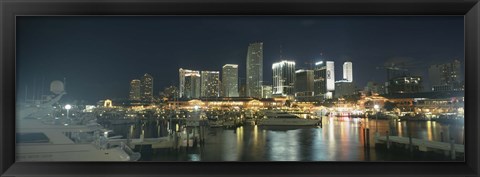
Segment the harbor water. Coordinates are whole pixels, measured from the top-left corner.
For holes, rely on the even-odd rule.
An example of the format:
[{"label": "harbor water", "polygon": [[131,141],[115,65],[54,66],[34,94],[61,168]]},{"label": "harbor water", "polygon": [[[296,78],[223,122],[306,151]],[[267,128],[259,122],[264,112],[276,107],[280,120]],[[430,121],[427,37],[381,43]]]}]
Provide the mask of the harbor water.
[{"label": "harbor water", "polygon": [[[452,161],[449,157],[443,154],[428,152],[424,152],[389,149],[375,147],[375,135],[385,136],[388,130],[389,135],[415,138],[424,140],[450,142],[451,137],[455,144],[464,144],[464,124],[442,123],[431,121],[399,121],[341,117],[324,117],[320,126],[267,126],[247,125],[231,128],[206,128],[204,132],[205,141],[199,148],[163,149],[153,149],[146,147],[139,147],[135,149],[142,154],[141,161]],[[116,125],[104,125],[116,133],[125,137],[138,138],[143,134],[143,138],[154,138],[168,136],[168,122],[164,120],[143,120],[131,125],[122,124]],[[364,132],[365,128],[369,129],[369,141],[370,147],[366,147]],[[464,159],[454,159],[458,161]]]}]

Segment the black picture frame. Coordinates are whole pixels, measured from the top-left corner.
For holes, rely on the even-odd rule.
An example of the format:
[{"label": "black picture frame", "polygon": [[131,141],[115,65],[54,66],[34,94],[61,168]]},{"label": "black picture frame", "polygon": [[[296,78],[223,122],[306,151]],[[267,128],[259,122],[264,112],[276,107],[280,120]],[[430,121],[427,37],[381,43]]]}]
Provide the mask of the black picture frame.
[{"label": "black picture frame", "polygon": [[[0,26],[1,33],[0,62],[1,71],[0,84],[0,138],[0,175],[5,176],[136,176],[290,176],[446,176],[479,176],[479,136],[479,96],[478,92],[479,80],[480,15],[480,4],[478,0],[326,0],[279,0],[275,1],[263,0],[121,0],[0,0],[1,21]],[[220,162],[78,162],[15,162],[15,19],[16,15],[465,15],[465,68],[466,90],[465,147],[466,153],[465,162]]]}]

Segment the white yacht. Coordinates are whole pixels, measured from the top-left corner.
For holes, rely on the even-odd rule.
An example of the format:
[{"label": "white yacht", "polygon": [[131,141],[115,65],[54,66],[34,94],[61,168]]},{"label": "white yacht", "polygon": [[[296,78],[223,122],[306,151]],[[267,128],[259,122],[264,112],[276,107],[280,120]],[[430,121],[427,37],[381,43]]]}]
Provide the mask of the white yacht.
[{"label": "white yacht", "polygon": [[108,136],[104,136],[100,134],[99,126],[85,125],[51,124],[47,119],[46,113],[53,110],[53,106],[63,95],[62,93],[55,98],[43,104],[23,109],[19,109],[16,124],[16,160],[19,161],[137,161],[140,157],[140,153],[134,152],[126,145],[122,145],[114,147],[110,147],[108,140]]},{"label": "white yacht", "polygon": [[285,112],[266,112],[265,115],[266,118],[261,119],[257,121],[257,125],[261,125],[288,126],[310,126],[319,125],[321,120],[320,119],[300,118],[299,116]]}]

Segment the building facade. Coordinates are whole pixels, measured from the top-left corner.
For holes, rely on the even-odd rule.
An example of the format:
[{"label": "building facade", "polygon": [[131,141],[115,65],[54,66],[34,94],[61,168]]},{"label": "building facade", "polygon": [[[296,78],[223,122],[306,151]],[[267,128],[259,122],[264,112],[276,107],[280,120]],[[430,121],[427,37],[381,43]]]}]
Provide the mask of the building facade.
[{"label": "building facade", "polygon": [[273,94],[276,95],[280,95],[284,96],[289,95],[294,95],[295,77],[295,63],[296,62],[292,61],[283,60],[272,65],[273,75]]},{"label": "building facade", "polygon": [[130,82],[130,88],[129,99],[133,101],[140,101],[141,99],[141,81],[137,79],[135,79]]},{"label": "building facade", "polygon": [[355,87],[354,83],[349,81],[345,79],[344,80],[340,80],[335,82],[335,88],[334,97],[337,98],[353,95],[355,92]]},{"label": "building facade", "polygon": [[147,73],[142,77],[141,84],[141,91],[142,101],[153,101],[153,77]]},{"label": "building facade", "polygon": [[333,92],[335,89],[335,81],[334,66],[334,62],[332,61],[320,61],[315,63],[314,76],[314,94],[317,95],[323,95],[327,98],[329,99],[333,97]]},{"label": "building facade", "polygon": [[462,90],[463,87],[461,83],[462,83],[461,74],[461,66],[460,61],[456,60],[452,61],[454,62],[444,64],[432,65],[429,68],[428,72],[431,86],[430,86],[432,91],[457,91]]},{"label": "building facade", "polygon": [[239,93],[239,97],[247,97],[246,86],[246,79],[244,78],[239,78],[239,87],[238,91]]},{"label": "building facade", "polygon": [[205,97],[209,98],[214,97],[220,97],[220,75],[219,71],[201,71],[201,97]]},{"label": "building facade", "polygon": [[227,64],[222,67],[222,85],[223,97],[237,97],[239,96],[238,87],[238,65],[234,64]]},{"label": "building facade", "polygon": [[295,83],[295,96],[313,96],[314,94],[314,71],[312,70],[304,70],[303,69],[295,71],[296,78]]},{"label": "building facade", "polygon": [[387,85],[387,94],[400,93],[417,93],[421,91],[422,91],[423,86],[422,85],[422,78],[419,76],[401,76],[403,77],[398,77],[390,80]]},{"label": "building facade", "polygon": [[262,41],[257,43],[253,43],[249,45],[247,53],[246,70],[246,96],[249,97],[260,98],[262,93],[263,71],[263,45]]},{"label": "building facade", "polygon": [[266,84],[262,85],[262,98],[272,98],[272,92],[273,94],[272,85],[264,85]]},{"label": "building facade", "polygon": [[179,97],[182,98],[198,98],[200,97],[201,87],[201,83],[200,72],[198,71],[191,70],[180,68],[179,71]]},{"label": "building facade", "polygon": [[345,80],[349,82],[353,82],[353,66],[352,62],[347,62],[349,61],[345,62],[344,61],[343,68],[343,80]]}]

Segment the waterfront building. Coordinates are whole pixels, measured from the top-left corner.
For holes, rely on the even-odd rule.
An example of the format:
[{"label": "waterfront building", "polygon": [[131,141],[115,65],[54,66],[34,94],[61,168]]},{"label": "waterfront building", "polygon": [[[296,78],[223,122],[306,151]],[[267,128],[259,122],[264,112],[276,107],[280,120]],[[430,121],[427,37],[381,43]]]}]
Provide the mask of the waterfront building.
[{"label": "waterfront building", "polygon": [[343,68],[343,80],[345,80],[349,82],[353,82],[353,67],[352,62],[347,62],[349,61],[345,62],[344,61]]},{"label": "waterfront building", "polygon": [[272,85],[267,85],[263,84],[262,87],[262,98],[272,98],[273,88],[272,90]]},{"label": "waterfront building", "polygon": [[238,89],[238,65],[234,64],[227,64],[222,67],[222,86],[223,96],[226,97],[237,97],[239,96]]},{"label": "waterfront building", "polygon": [[200,76],[200,72],[198,71],[191,70],[180,68],[179,71],[179,97],[182,98],[198,98],[200,97],[201,85],[200,87],[201,81]]},{"label": "waterfront building", "polygon": [[220,97],[220,80],[219,71],[201,71],[201,97]]},{"label": "waterfront building", "polygon": [[249,44],[247,53],[246,64],[246,96],[249,97],[260,98],[262,93],[263,71],[263,43],[261,42],[256,42],[258,43],[253,43]]},{"label": "waterfront building", "polygon": [[280,95],[285,96],[290,95],[294,95],[295,73],[295,61],[290,61],[284,60],[279,62],[273,63],[272,67],[273,73],[273,94],[276,95]]},{"label": "waterfront building", "polygon": [[396,108],[398,108],[400,112],[429,113],[436,115],[440,115],[446,113],[450,113],[463,114],[464,106],[464,91],[446,91],[442,92],[433,91],[429,92],[407,93],[398,93],[386,95],[385,96],[390,102],[394,103]]},{"label": "waterfront building", "polygon": [[130,82],[130,88],[129,99],[133,101],[140,101],[141,99],[141,81],[137,79],[135,79]]},{"label": "waterfront building", "polygon": [[432,91],[455,91],[462,90],[463,87],[461,83],[461,66],[460,61],[456,60],[452,61],[454,62],[443,64],[431,65],[428,70],[431,88]]},{"label": "waterfront building", "polygon": [[302,96],[314,96],[314,71],[312,70],[307,70],[302,69],[295,71],[295,97]]},{"label": "waterfront building", "polygon": [[335,81],[334,66],[334,62],[332,61],[320,61],[315,63],[314,76],[314,94],[318,96],[323,96],[327,99],[331,99],[333,96],[333,92],[335,89]]},{"label": "waterfront building", "polygon": [[420,92],[422,89],[422,78],[419,76],[403,76],[395,78],[394,78],[387,82],[387,88],[386,92],[387,94],[400,93],[413,93]]},{"label": "waterfront building", "polygon": [[281,107],[286,104],[286,99],[282,98],[278,98],[258,99],[247,97],[218,97],[216,98],[204,98],[189,100],[176,100],[168,102],[168,107],[173,109],[176,105],[181,109],[193,110],[195,107],[205,109],[209,109],[213,108],[220,109],[224,109],[228,110],[235,109],[270,108],[274,108]]},{"label": "waterfront building", "polygon": [[340,80],[335,82],[335,92],[334,97],[337,98],[353,95],[355,92],[355,87],[354,83],[348,80],[344,79],[345,80]]},{"label": "waterfront building", "polygon": [[142,101],[153,101],[153,77],[147,73],[142,77],[141,84],[141,89]]}]

